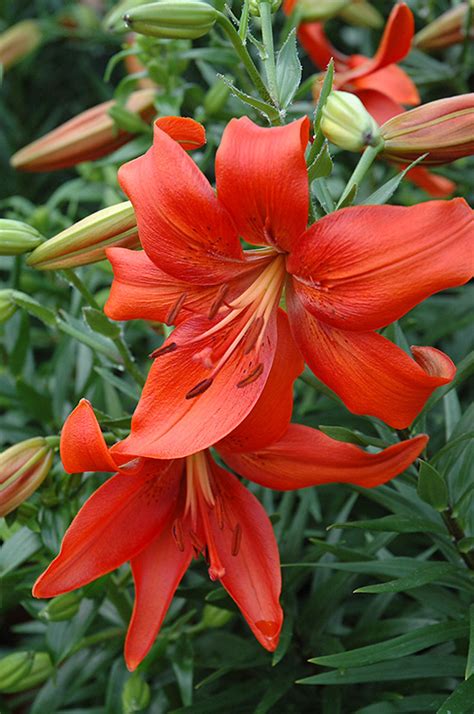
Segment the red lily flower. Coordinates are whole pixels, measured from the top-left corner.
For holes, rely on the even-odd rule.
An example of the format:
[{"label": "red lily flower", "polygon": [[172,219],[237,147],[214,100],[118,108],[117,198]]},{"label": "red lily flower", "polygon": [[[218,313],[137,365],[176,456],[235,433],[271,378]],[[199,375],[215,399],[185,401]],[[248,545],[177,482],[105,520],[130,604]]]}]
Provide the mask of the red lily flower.
[{"label": "red lily flower", "polygon": [[[84,504],[66,533],[59,554],[37,581],[32,592],[37,597],[51,597],[80,587],[130,561],[135,584],[135,604],[125,644],[125,656],[128,668],[133,671],[147,654],[158,633],[175,591],[193,557],[203,554],[207,561],[211,580],[218,579],[237,604],[257,639],[267,650],[273,651],[278,643],[283,617],[279,602],[281,581],[278,550],[270,521],[260,503],[235,477],[216,464],[207,450],[180,459],[160,461],[133,457],[123,441],[108,449],[90,404],[83,399],[66,421],[61,436],[61,454],[65,470],[70,473],[85,471],[117,471]],[[292,425],[282,437],[281,426],[287,428],[291,412],[292,383],[302,368],[301,357],[288,340],[287,347],[276,359],[266,387],[255,409],[234,433],[215,446],[228,464],[257,483],[285,490],[338,481],[370,487],[386,482],[409,466],[426,445],[427,437],[422,435],[389,447],[376,454],[370,454],[353,445],[336,441],[309,427]],[[274,401],[275,387],[280,389],[285,415],[284,421]],[[285,332],[289,330],[283,313],[279,324]]]},{"label": "red lily flower", "polygon": [[[312,371],[338,394],[353,412],[374,415],[399,429],[411,424],[433,389],[452,380],[456,368],[446,355],[430,347],[413,348],[414,359],[376,332],[437,291],[466,282],[472,274],[472,211],[462,199],[446,202],[430,202],[407,208],[395,206],[362,206],[344,209],[323,217],[306,230],[309,195],[304,153],[308,141],[309,121],[305,118],[279,128],[260,128],[244,117],[228,124],[216,157],[217,196],[188,154],[156,126],[154,145],[145,155],[121,167],[119,179],[134,206],[144,254],[116,248],[106,251],[116,274],[106,311],[112,319],[144,318],[177,324],[175,331],[158,351],[135,414],[127,442],[132,453],[153,458],[173,458],[202,450],[227,435],[249,413],[263,389],[276,349],[276,313],[285,286],[292,334]],[[263,248],[243,251],[238,237]]]},{"label": "red lily flower", "polygon": [[420,98],[416,87],[410,78],[397,64],[409,54],[414,33],[414,21],[412,13],[405,3],[399,3],[394,6],[389,17],[378,50],[372,59],[361,55],[346,56],[331,45],[324,32],[323,26],[320,22],[301,23],[298,32],[298,36],[303,46],[317,67],[324,71],[332,57],[335,64],[334,88],[352,92],[359,97],[370,114],[380,123],[403,111],[403,105],[415,105],[420,103]]}]

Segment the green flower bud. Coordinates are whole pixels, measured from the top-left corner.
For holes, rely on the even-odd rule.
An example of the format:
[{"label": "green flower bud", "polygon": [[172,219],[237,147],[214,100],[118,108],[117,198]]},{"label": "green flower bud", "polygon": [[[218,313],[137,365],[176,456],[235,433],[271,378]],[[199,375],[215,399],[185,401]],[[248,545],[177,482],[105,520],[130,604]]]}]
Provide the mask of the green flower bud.
[{"label": "green flower bud", "polygon": [[134,211],[131,202],[127,201],[96,212],[85,218],[38,246],[27,259],[27,264],[39,270],[51,270],[81,266],[105,259],[105,248],[116,246],[134,248],[139,246],[138,232]]},{"label": "green flower bud", "polygon": [[29,690],[41,684],[49,678],[54,671],[54,667],[51,661],[49,654],[45,652],[35,652],[32,664],[28,672],[19,679],[15,680],[14,684],[2,690],[7,693],[17,693]]},{"label": "green flower bud", "polygon": [[202,617],[202,624],[207,628],[219,628],[223,626],[233,617],[233,613],[231,611],[208,604],[204,606]]},{"label": "green flower bud", "polygon": [[0,219],[0,255],[19,255],[32,250],[42,242],[42,238],[39,232],[28,224],[16,220]]},{"label": "green flower bud", "polygon": [[359,151],[368,145],[376,146],[381,140],[378,124],[365,108],[360,100],[355,95],[341,91],[333,91],[329,95],[322,112],[321,128],[326,138],[340,148],[352,151]]},{"label": "green flower bud", "polygon": [[104,29],[108,31],[121,32],[128,32],[128,29],[124,21],[124,15],[132,8],[146,4],[143,0],[122,0],[109,11],[105,16],[102,22]]},{"label": "green flower bud", "polygon": [[129,28],[137,33],[161,38],[178,39],[196,39],[208,33],[213,28],[219,14],[216,9],[204,2],[188,0],[162,0],[162,1],[136,7],[127,12],[124,16],[124,21]]},{"label": "green flower bud", "polygon": [[12,298],[14,291],[11,289],[0,290],[0,324],[8,321],[16,311],[17,307]]},{"label": "green flower bud", "polygon": [[122,700],[123,714],[131,714],[142,711],[147,708],[150,702],[150,687],[138,672],[134,672],[124,685],[122,692]]},{"label": "green flower bud", "polygon": [[297,0],[294,5],[299,21],[309,22],[318,21],[323,21],[332,18],[340,12],[350,4],[351,0]]},{"label": "green flower bud", "polygon": [[207,92],[204,99],[204,108],[207,115],[212,116],[219,113],[219,112],[224,106],[230,93],[230,89],[223,79],[218,79]]},{"label": "green flower bud", "polygon": [[10,688],[16,686],[24,677],[28,675],[33,666],[34,656],[34,652],[17,652],[0,659],[0,692],[5,692],[10,691]]},{"label": "green flower bud", "polygon": [[40,615],[41,618],[47,621],[58,622],[72,619],[78,612],[81,602],[81,596],[76,592],[69,592],[54,598],[41,610]]},{"label": "green flower bud", "polygon": [[271,12],[274,13],[278,10],[281,4],[282,0],[250,0],[249,5],[249,10],[252,15],[256,16],[260,16],[260,11],[259,7],[262,3],[266,3],[270,5]]},{"label": "green flower bud", "polygon": [[53,456],[53,451],[43,437],[35,437],[12,446],[0,454],[0,516],[4,516],[12,511],[35,491],[47,476],[51,467]]},{"label": "green flower bud", "polygon": [[338,14],[345,22],[358,26],[364,27],[368,27],[376,29],[381,28],[384,24],[384,17],[375,7],[365,0],[353,0],[350,4],[343,8]]}]

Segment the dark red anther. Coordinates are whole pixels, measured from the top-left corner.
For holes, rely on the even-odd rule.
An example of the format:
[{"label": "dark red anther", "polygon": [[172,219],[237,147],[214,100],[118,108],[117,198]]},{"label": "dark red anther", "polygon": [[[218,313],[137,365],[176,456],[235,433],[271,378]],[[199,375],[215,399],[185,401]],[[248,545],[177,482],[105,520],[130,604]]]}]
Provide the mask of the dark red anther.
[{"label": "dark red anther", "polygon": [[199,540],[197,535],[193,530],[189,530],[189,536],[192,544],[195,549],[200,553],[203,549],[203,545]]},{"label": "dark red anther", "polygon": [[185,547],[184,543],[184,539],[181,520],[178,518],[173,522],[172,527],[172,535],[180,552],[184,552]]},{"label": "dark red anther", "polygon": [[207,379],[203,380],[193,387],[185,396],[186,399],[192,399],[198,396],[206,391],[211,385],[213,381],[212,377]]},{"label": "dark red anther", "polygon": [[233,534],[231,548],[231,552],[232,556],[237,556],[239,552],[241,543],[242,535],[242,530],[240,524],[237,524],[234,529]]},{"label": "dark red anther", "polygon": [[165,319],[165,324],[169,326],[174,323],[187,297],[187,292],[183,292],[169,311]]},{"label": "dark red anther", "polygon": [[153,351],[149,356],[151,358],[156,358],[166,354],[175,351],[177,348],[177,344],[174,342],[172,342],[168,344],[158,348]]},{"label": "dark red anther", "polygon": [[224,302],[229,289],[229,287],[227,284],[223,284],[219,289],[217,293],[216,297],[210,308],[208,315],[209,319],[213,319]]},{"label": "dark red anther", "polygon": [[219,529],[223,531],[224,525],[224,513],[222,501],[220,496],[216,494],[215,499],[215,509],[216,517]]},{"label": "dark red anther", "polygon": [[237,383],[237,388],[242,388],[247,386],[257,380],[260,375],[262,374],[264,367],[262,363],[259,363],[255,369],[244,379]]}]

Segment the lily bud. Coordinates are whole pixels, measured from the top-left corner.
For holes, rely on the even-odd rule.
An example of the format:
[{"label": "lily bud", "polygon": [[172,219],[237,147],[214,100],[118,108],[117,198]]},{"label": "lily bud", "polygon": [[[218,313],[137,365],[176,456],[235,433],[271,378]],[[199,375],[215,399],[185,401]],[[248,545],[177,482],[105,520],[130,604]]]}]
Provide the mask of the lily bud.
[{"label": "lily bud", "polygon": [[222,627],[233,617],[233,613],[231,611],[208,604],[205,604],[202,615],[202,625],[206,628],[218,628]]},{"label": "lily bud", "polygon": [[140,34],[161,38],[178,39],[196,39],[208,33],[214,25],[218,16],[218,11],[212,6],[198,0],[162,0],[162,1],[139,6],[128,11],[124,16],[124,21],[131,30]]},{"label": "lily bud", "polygon": [[124,21],[124,16],[127,12],[129,10],[133,8],[144,4],[144,0],[123,0],[115,5],[105,16],[102,22],[102,25],[105,30],[113,32],[128,32],[128,29]]},{"label": "lily bud", "polygon": [[12,298],[14,290],[10,289],[4,289],[0,291],[0,324],[8,321],[13,315],[16,311],[17,307]]},{"label": "lily bud", "polygon": [[331,18],[338,14],[344,9],[350,5],[351,0],[285,0],[283,8],[287,15],[294,11],[296,12],[300,22],[304,22],[323,21]]},{"label": "lily bud", "polygon": [[367,111],[358,97],[351,93],[340,91],[333,91],[329,95],[322,111],[321,129],[328,140],[343,149],[351,151],[359,151],[368,145],[375,146],[380,142],[380,134],[378,125],[374,119]]},{"label": "lily bud", "polygon": [[28,224],[16,220],[0,219],[0,255],[19,255],[31,251],[42,242],[42,238],[39,232]]},{"label": "lily bud", "polygon": [[249,5],[249,10],[252,15],[256,16],[260,16],[260,10],[259,6],[264,2],[270,5],[271,13],[275,13],[279,8],[281,4],[282,0],[250,0]]},{"label": "lily bud", "polygon": [[378,29],[384,25],[384,17],[374,6],[365,0],[352,0],[347,7],[344,7],[338,14],[344,21],[350,24],[363,27],[368,27]]},{"label": "lily bud", "polygon": [[[26,171],[49,171],[70,167],[82,162],[94,160],[111,153],[132,139],[135,134],[117,128],[109,112],[120,105],[114,100],[110,100],[83,112],[22,149],[12,156],[10,163],[14,168]],[[155,116],[154,101],[155,93],[153,89],[142,89],[134,92],[129,96],[125,106],[128,111],[148,122]]]},{"label": "lily bud", "polygon": [[0,516],[4,516],[12,511],[38,488],[49,472],[53,458],[53,450],[43,437],[35,437],[12,446],[0,454]]},{"label": "lily bud", "polygon": [[0,34],[0,65],[2,65],[4,70],[8,69],[34,50],[40,43],[42,38],[42,34],[39,23],[35,20],[24,20],[19,22]]},{"label": "lily bud", "polygon": [[105,249],[111,247],[120,247],[135,248],[140,245],[134,210],[129,200],[98,211],[83,219],[43,243],[31,253],[27,260],[27,264],[39,270],[49,270],[69,268],[97,262],[106,258]]},{"label": "lily bud", "polygon": [[385,122],[381,128],[381,133],[384,143],[383,156],[398,163],[409,163],[424,154],[429,153],[422,163],[433,165],[445,164],[465,156],[474,155],[474,93],[434,101],[402,113]]},{"label": "lily bud", "polygon": [[34,652],[22,651],[10,654],[0,659],[0,692],[4,692],[17,685],[32,669],[34,657]]},{"label": "lily bud", "polygon": [[42,619],[51,622],[56,622],[69,620],[77,614],[81,603],[81,596],[76,592],[69,592],[53,598],[39,614]]},{"label": "lily bud", "polygon": [[[15,683],[1,690],[7,693],[17,693],[29,690],[41,684],[51,676],[55,670],[50,657],[48,653],[44,652],[35,652],[32,663],[28,672],[15,680]],[[21,654],[31,654],[29,653],[18,653]]]},{"label": "lily bud", "polygon": [[[464,41],[466,29],[467,15],[469,8],[469,2],[462,2],[447,11],[426,26],[416,34],[413,40],[414,47],[424,50],[432,50],[441,49]],[[473,14],[469,31],[469,36],[474,38],[474,14]]]},{"label": "lily bud", "polygon": [[138,672],[134,672],[130,678],[126,682],[122,691],[122,706],[124,714],[132,714],[135,712],[143,711],[148,708],[151,696],[150,688],[148,684]]}]

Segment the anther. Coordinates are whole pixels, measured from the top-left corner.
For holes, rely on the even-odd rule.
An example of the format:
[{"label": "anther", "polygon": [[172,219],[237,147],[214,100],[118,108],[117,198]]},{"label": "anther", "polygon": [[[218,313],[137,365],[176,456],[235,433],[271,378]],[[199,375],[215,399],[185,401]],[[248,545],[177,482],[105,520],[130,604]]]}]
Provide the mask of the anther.
[{"label": "anther", "polygon": [[221,499],[218,495],[215,499],[215,509],[216,517],[219,529],[223,531],[224,525],[224,514]]},{"label": "anther", "polygon": [[210,308],[208,315],[209,319],[213,319],[224,302],[229,289],[229,287],[227,284],[223,284],[219,289],[217,293],[216,297]]},{"label": "anther", "polygon": [[188,295],[188,292],[183,292],[170,310],[166,316],[165,320],[165,324],[169,326],[174,323]]},{"label": "anther", "polygon": [[245,336],[243,343],[243,350],[244,356],[251,352],[255,345],[264,325],[264,320],[261,315],[254,320]]},{"label": "anther", "polygon": [[180,552],[184,552],[185,547],[184,544],[184,540],[182,526],[180,519],[176,519],[173,523],[172,528],[172,535]]},{"label": "anther", "polygon": [[151,352],[149,355],[150,358],[156,358],[168,353],[172,352],[176,350],[178,345],[174,341],[168,344],[158,348]]},{"label": "anther", "polygon": [[237,556],[239,552],[241,543],[242,535],[242,530],[240,524],[236,524],[233,534],[231,548],[231,552],[232,556]]},{"label": "anther", "polygon": [[260,375],[262,374],[264,367],[262,363],[259,363],[255,369],[244,379],[237,383],[237,388],[242,388],[247,386],[257,380]]},{"label": "anther", "polygon": [[203,380],[193,387],[185,396],[186,399],[192,399],[200,395],[206,391],[211,385],[213,381],[212,377],[207,379]]}]

